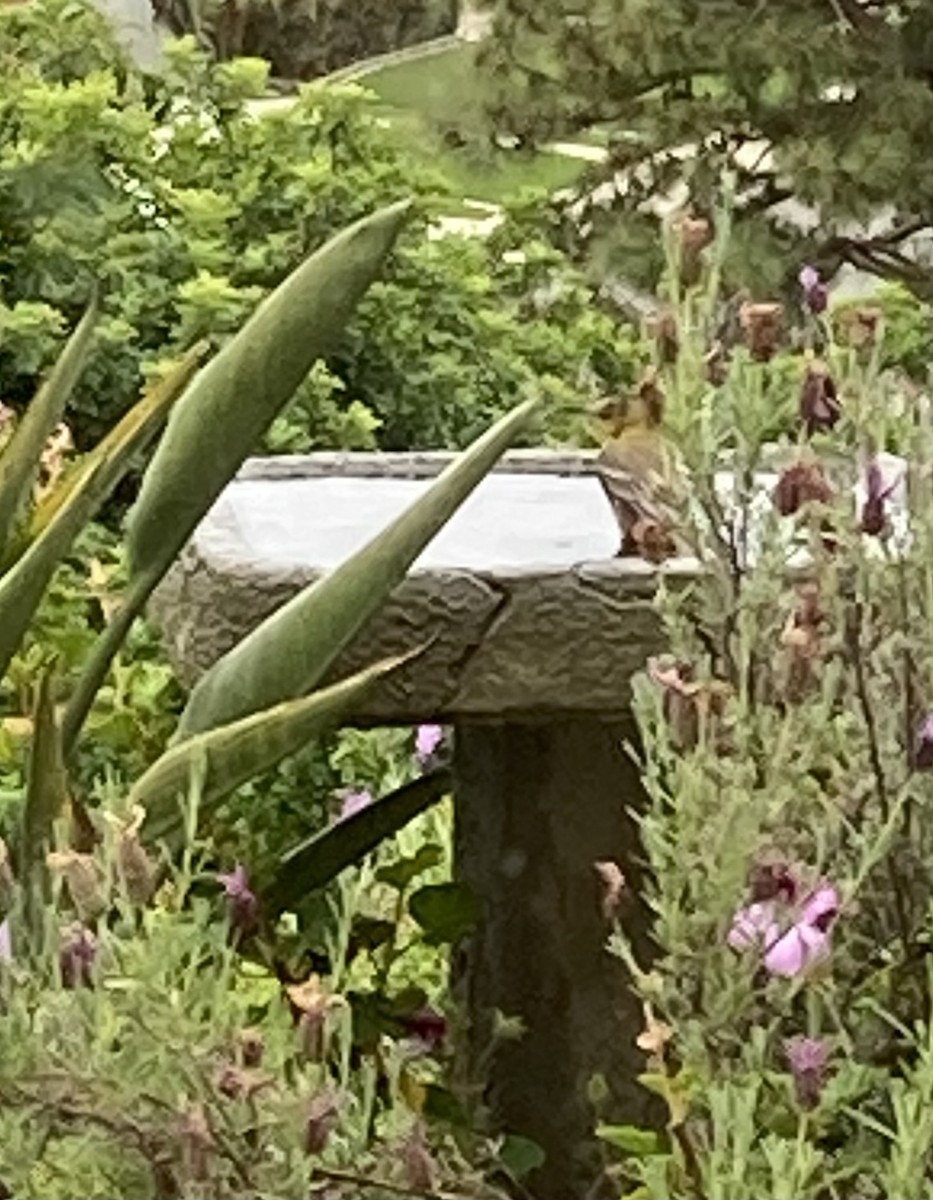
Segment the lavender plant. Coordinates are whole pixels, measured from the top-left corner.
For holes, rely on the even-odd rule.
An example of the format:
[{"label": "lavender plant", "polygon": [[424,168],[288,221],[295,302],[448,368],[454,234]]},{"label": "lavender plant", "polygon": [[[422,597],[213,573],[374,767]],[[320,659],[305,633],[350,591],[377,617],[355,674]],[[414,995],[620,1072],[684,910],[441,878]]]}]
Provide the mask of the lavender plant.
[{"label": "lavender plant", "polygon": [[[671,651],[634,682],[648,802],[640,817],[658,954],[653,962],[635,962],[623,929],[613,944],[631,967],[645,1010],[643,1083],[667,1102],[666,1132],[608,1128],[602,1134],[622,1152],[621,1188],[629,1198],[874,1198],[932,1196],[933,952],[933,787],[933,430],[921,391],[882,369],[885,330],[878,309],[862,308],[855,322],[838,322],[815,271],[800,276],[809,316],[789,359],[781,305],[733,306],[732,336],[725,335],[717,293],[726,220],[707,251],[703,286],[683,290],[675,238],[668,276],[677,352],[660,365],[668,430],[680,449],[689,502],[681,518],[695,560],[666,564],[657,601]],[[772,441],[776,413],[797,412],[797,434]]]}]

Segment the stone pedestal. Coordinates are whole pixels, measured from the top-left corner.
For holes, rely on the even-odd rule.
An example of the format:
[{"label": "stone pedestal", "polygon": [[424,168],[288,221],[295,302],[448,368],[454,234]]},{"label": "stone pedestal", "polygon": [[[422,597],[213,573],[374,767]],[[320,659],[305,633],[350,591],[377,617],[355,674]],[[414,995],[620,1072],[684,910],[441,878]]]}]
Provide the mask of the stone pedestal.
[{"label": "stone pedestal", "polygon": [[[641,1008],[629,989],[623,964],[604,949],[610,926],[602,911],[603,889],[593,864],[608,859],[624,865],[627,885],[621,912],[627,929],[647,929],[645,914],[638,911],[637,830],[626,810],[641,795],[638,773],[622,746],[634,734],[630,724],[571,718],[538,723],[457,723],[455,755],[458,865],[461,876],[481,899],[480,923],[468,947],[463,987],[469,1019],[469,1058],[488,1069],[486,1100],[500,1128],[529,1138],[547,1150],[547,1162],[527,1183],[539,1200],[564,1200],[601,1194],[602,1151],[592,1136],[593,1114],[588,1098],[590,1079],[603,1075],[610,1093],[602,1103],[603,1116],[633,1125],[651,1122],[650,1095],[634,1081],[645,1060],[633,1041],[642,1025]],[[526,1032],[518,1039],[496,1037],[497,1015],[519,1018]]]},{"label": "stone pedestal", "polygon": [[[633,1079],[643,1063],[633,1044],[643,1022],[620,964],[604,950],[610,927],[601,914],[596,861],[615,858],[627,877],[629,905],[639,889],[635,828],[626,813],[640,799],[638,776],[622,745],[632,735],[629,680],[663,644],[653,604],[658,571],[639,561],[613,559],[619,533],[588,455],[508,454],[430,546],[387,606],[336,664],[333,678],[429,641],[428,651],[374,689],[360,725],[447,721],[455,724],[458,869],[479,898],[483,918],[468,950],[465,989],[470,1020],[470,1060],[488,1071],[487,1097],[497,1126],[540,1143],[548,1160],[530,1183],[538,1200],[572,1200],[600,1193],[601,1159],[587,1097],[587,1081],[597,1072],[606,1077],[609,1119],[638,1125],[649,1114],[649,1097]],[[252,462],[224,493],[155,597],[152,608],[182,678],[190,682],[303,585],[340,562],[375,534],[451,459],[447,454],[418,455],[326,455]],[[495,1011],[522,1021],[527,1033],[517,1040],[491,1043]],[[676,561],[664,567],[667,575],[690,575],[696,564]],[[625,912],[627,928],[648,925],[640,913]]]}]

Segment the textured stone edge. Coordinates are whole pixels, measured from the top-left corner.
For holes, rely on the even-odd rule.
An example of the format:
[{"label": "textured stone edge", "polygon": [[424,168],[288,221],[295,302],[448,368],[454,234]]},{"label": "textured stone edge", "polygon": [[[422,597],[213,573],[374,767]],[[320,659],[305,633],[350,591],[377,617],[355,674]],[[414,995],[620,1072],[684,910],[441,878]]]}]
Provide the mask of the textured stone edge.
[{"label": "textured stone edge", "polygon": [[[427,719],[527,719],[565,713],[624,714],[630,706],[630,678],[664,645],[654,603],[659,577],[691,579],[695,573],[685,564],[670,564],[661,572],[640,561],[612,560],[562,568],[506,571],[414,570],[339,659],[327,680],[340,678],[381,658],[428,644],[423,654],[375,687],[359,723],[406,723]],[[311,569],[276,574],[236,562],[192,542],[154,594],[149,611],[165,640],[170,659],[185,686],[191,687],[200,675],[281,605],[321,574]]]},{"label": "textured stone edge", "polygon": [[[459,456],[454,452],[438,451],[410,452],[318,452],[308,455],[287,455],[247,459],[235,479],[243,481],[287,480],[338,476],[342,477],[415,479],[436,477]],[[574,476],[595,474],[596,451],[545,451],[537,450],[513,450],[502,456],[493,469],[494,473],[540,474]]]}]

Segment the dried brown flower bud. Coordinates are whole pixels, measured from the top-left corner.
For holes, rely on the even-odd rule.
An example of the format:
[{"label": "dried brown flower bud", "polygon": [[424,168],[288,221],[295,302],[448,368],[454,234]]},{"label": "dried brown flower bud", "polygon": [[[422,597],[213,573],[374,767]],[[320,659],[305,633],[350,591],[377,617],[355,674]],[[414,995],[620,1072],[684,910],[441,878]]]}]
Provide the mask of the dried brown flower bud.
[{"label": "dried brown flower bud", "polygon": [[785,469],[780,476],[774,492],[773,499],[776,508],[781,515],[788,516],[795,514],[805,505],[811,503],[829,504],[834,497],[834,492],[818,462],[807,462],[801,461]]},{"label": "dried brown flower bud", "polygon": [[720,722],[725,713],[726,703],[733,690],[724,680],[696,681],[692,667],[688,664],[677,663],[664,667],[656,660],[650,660],[648,668],[650,676],[663,688],[663,711],[675,744],[681,751],[691,751],[699,742],[701,727]]},{"label": "dried brown flower bud", "polygon": [[93,968],[97,952],[97,943],[93,933],[80,922],[75,922],[64,932],[59,954],[60,973],[63,986],[68,989],[93,986]]},{"label": "dried brown flower bud", "polygon": [[664,309],[652,316],[647,323],[647,333],[656,343],[660,361],[665,364],[671,364],[676,361],[679,351],[679,334],[676,316],[670,309]]},{"label": "dried brown flower bud", "polygon": [[270,1077],[259,1071],[238,1067],[232,1064],[226,1064],[220,1071],[217,1077],[217,1088],[220,1093],[231,1099],[248,1099],[261,1090],[272,1086],[274,1082]]},{"label": "dried brown flower bud", "polygon": [[108,904],[103,893],[103,880],[97,864],[93,856],[70,850],[50,852],[47,856],[47,865],[52,872],[63,875],[72,902],[80,919],[86,922],[92,921],[103,912]]},{"label": "dried brown flower bud", "polygon": [[298,1027],[303,1053],[309,1061],[320,1061],[324,1053],[326,1026],[328,1016],[334,1009],[344,1006],[346,1002],[342,996],[328,991],[322,984],[319,976],[313,973],[304,983],[286,986],[286,993],[298,1020]]},{"label": "dried brown flower bud", "polygon": [[648,367],[638,385],[637,395],[643,406],[646,419],[650,425],[659,425],[663,418],[665,398],[657,370],[653,367]]},{"label": "dried brown flower bud", "polygon": [[602,893],[601,906],[603,915],[606,920],[612,920],[618,913],[626,885],[624,873],[616,862],[612,860],[603,860],[595,863],[595,870],[600,881]]},{"label": "dried brown flower bud", "polygon": [[781,635],[781,643],[786,655],[783,666],[784,674],[783,690],[786,699],[793,704],[799,702],[817,681],[815,666],[823,656],[826,618],[820,605],[820,595],[818,586],[812,582],[800,587],[798,607],[791,615]]},{"label": "dried brown flower bud", "polygon": [[783,305],[776,302],[769,303],[744,303],[740,311],[740,321],[746,344],[753,358],[757,361],[765,362],[771,359],[779,346],[783,333]]},{"label": "dried brown flower bud", "polygon": [[264,1055],[265,1047],[262,1033],[259,1029],[248,1028],[239,1033],[237,1039],[240,1057],[244,1067],[257,1067],[261,1065]]},{"label": "dried brown flower bud", "polygon": [[326,1089],[311,1100],[306,1121],[305,1146],[306,1152],[310,1154],[320,1154],[325,1150],[331,1134],[337,1126],[340,1112],[340,1095],[332,1089]]},{"label": "dried brown flower bud", "polygon": [[678,221],[678,226],[682,248],[689,253],[698,253],[712,243],[714,236],[712,223],[705,217],[698,217],[687,214]]},{"label": "dried brown flower bud", "polygon": [[800,417],[808,435],[821,431],[831,430],[841,417],[841,408],[835,383],[825,363],[820,360],[813,360],[808,366],[801,389],[799,409]]},{"label": "dried brown flower bud", "polygon": [[435,1187],[436,1167],[427,1145],[423,1123],[416,1121],[402,1148],[401,1157],[408,1186],[415,1192],[423,1194],[434,1193]]},{"label": "dried brown flower bud", "polygon": [[725,382],[728,376],[728,356],[720,341],[716,341],[704,357],[704,363],[707,381],[715,387],[721,387]]},{"label": "dried brown flower bud", "polygon": [[108,813],[107,820],[114,830],[115,835],[118,871],[128,898],[134,904],[144,906],[149,903],[156,889],[157,879],[156,867],[141,844],[139,834],[146,815],[142,807],[136,804],[127,819]]}]

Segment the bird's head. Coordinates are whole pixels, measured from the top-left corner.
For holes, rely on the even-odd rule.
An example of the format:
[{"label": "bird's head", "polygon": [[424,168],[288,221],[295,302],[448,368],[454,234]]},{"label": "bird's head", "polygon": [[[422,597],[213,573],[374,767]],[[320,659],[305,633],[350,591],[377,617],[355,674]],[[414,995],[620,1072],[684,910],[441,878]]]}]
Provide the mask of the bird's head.
[{"label": "bird's head", "polygon": [[607,436],[617,438],[627,427],[652,428],[659,426],[663,417],[664,398],[655,368],[649,368],[636,388],[626,395],[607,396],[599,400],[591,410],[592,415],[601,423]]}]

